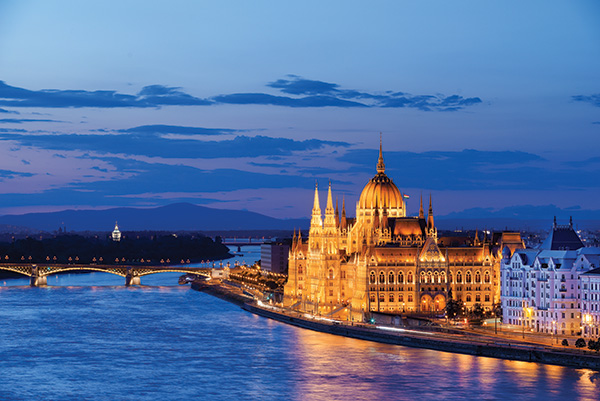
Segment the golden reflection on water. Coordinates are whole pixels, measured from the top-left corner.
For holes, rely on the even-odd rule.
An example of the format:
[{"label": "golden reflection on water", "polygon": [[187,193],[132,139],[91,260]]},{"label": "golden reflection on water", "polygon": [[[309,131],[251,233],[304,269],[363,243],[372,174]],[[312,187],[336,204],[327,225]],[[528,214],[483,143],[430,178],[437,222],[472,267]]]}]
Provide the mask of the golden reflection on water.
[{"label": "golden reflection on water", "polygon": [[581,400],[600,399],[600,374],[589,370],[578,370],[557,366],[518,361],[514,361],[381,344],[294,328],[296,349],[291,350],[296,364],[294,382],[297,394],[302,394],[302,400],[333,399],[373,400],[436,399],[504,399],[508,398],[521,400],[538,399],[545,400],[558,399]]}]

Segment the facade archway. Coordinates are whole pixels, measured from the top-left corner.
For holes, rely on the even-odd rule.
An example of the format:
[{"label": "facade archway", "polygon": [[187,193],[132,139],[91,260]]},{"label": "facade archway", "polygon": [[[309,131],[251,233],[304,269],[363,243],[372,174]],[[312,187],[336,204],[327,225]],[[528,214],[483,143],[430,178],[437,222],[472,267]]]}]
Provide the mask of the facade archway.
[{"label": "facade archway", "polygon": [[441,294],[437,294],[439,295],[436,295],[433,301],[433,307],[436,312],[440,312],[445,310],[446,306],[446,301],[445,297]]},{"label": "facade archway", "polygon": [[429,312],[433,310],[433,300],[431,296],[427,294],[421,296],[420,304],[420,308],[421,312]]}]

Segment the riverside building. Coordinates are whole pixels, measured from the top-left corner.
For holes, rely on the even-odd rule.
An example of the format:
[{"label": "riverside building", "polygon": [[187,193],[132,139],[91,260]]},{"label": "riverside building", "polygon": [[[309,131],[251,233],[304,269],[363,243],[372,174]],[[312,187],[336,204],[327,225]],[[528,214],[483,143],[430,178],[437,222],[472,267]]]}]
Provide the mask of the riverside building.
[{"label": "riverside building", "polygon": [[501,267],[501,282],[503,322],[520,327],[524,330],[559,335],[578,335],[583,329],[591,334],[592,328],[596,334],[600,317],[598,309],[600,286],[600,276],[594,271],[600,258],[600,248],[586,248],[573,228],[572,220],[566,225],[558,225],[555,218],[552,230],[546,240],[537,249],[519,249],[513,252],[508,249],[503,249]]},{"label": "riverside building", "polygon": [[284,290],[284,306],[311,313],[362,321],[372,312],[391,314],[435,312],[443,312],[450,297],[461,301],[468,310],[478,303],[488,310],[496,303],[500,303],[499,250],[506,245],[513,249],[524,246],[518,233],[507,233],[498,238],[500,246],[485,236],[481,239],[477,236],[461,246],[454,246],[439,239],[435,224],[431,195],[427,216],[424,212],[422,197],[418,216],[408,217],[403,195],[391,179],[386,175],[382,148],[380,143],[377,173],[365,186],[356,205],[356,218],[347,217],[343,201],[340,215],[337,204],[333,205],[331,183],[329,187],[324,217],[321,212],[317,187],[315,193],[308,240],[304,240],[301,233],[294,237],[290,250],[288,280]]}]

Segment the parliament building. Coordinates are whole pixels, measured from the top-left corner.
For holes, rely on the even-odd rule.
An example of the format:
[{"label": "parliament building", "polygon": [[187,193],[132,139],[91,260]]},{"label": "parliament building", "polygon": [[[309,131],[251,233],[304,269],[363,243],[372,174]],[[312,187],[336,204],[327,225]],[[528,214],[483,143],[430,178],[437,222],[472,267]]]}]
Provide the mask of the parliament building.
[{"label": "parliament building", "polygon": [[500,279],[499,272],[502,249],[507,245],[512,251],[524,247],[519,233],[503,233],[499,235],[469,238],[439,237],[435,224],[431,196],[427,216],[424,212],[422,196],[418,216],[408,217],[403,195],[391,179],[386,175],[382,149],[380,145],[377,173],[365,186],[356,205],[356,218],[347,217],[344,202],[339,214],[337,203],[333,203],[330,183],[324,217],[321,212],[318,191],[316,187],[308,240],[304,239],[301,233],[295,234],[289,253],[288,280],[284,290],[284,306],[309,313],[357,321],[367,319],[372,312],[392,314],[443,312],[450,297],[463,303],[468,310],[477,304],[488,310],[500,302]]}]

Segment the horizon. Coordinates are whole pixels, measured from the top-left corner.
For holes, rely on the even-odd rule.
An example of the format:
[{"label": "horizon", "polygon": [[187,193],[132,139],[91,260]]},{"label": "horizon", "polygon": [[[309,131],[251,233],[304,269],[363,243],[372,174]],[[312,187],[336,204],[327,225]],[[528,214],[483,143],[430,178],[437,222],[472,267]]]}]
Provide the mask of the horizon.
[{"label": "horizon", "polygon": [[408,198],[408,214],[417,212],[419,195],[432,194],[435,216],[488,211],[489,215],[532,208],[581,215],[598,216],[600,160],[598,153],[600,125],[600,24],[600,5],[590,0],[551,5],[541,1],[474,5],[469,2],[423,4],[401,3],[370,6],[357,2],[282,4],[251,2],[148,4],[140,2],[79,2],[8,1],[0,4],[0,153],[0,215],[68,210],[104,210],[119,207],[154,208],[179,202],[221,209],[246,210],[277,218],[293,219],[310,217],[315,181],[319,182],[322,203],[330,179],[334,196],[351,214],[365,184],[376,172],[379,135],[382,131],[386,173]]}]

